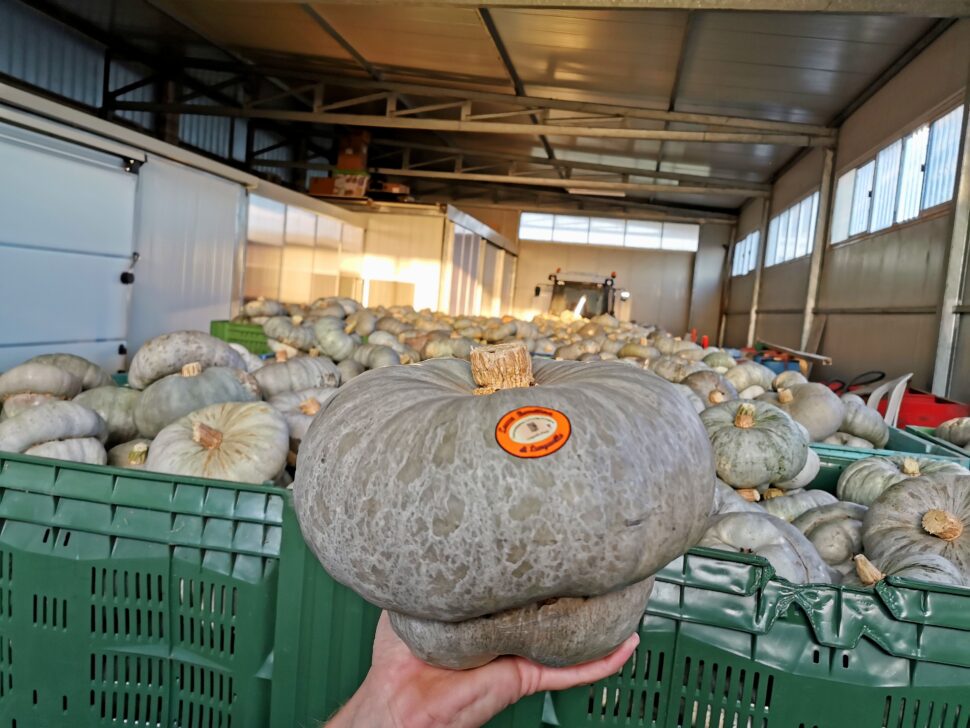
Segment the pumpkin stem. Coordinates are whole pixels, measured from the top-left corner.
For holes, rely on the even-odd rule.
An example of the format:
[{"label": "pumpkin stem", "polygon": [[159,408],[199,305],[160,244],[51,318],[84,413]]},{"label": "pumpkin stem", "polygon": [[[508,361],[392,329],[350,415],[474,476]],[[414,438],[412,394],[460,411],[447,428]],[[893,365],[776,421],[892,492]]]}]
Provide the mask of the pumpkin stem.
[{"label": "pumpkin stem", "polygon": [[724,402],[727,398],[725,394],[719,390],[714,389],[709,393],[708,398],[709,402],[713,404],[718,404]]},{"label": "pumpkin stem", "polygon": [[755,424],[756,408],[751,404],[741,404],[738,409],[734,421],[734,426],[743,429],[751,429]]},{"label": "pumpkin stem", "polygon": [[128,465],[144,465],[146,461],[149,448],[147,444],[143,443],[138,443],[133,446],[129,452],[127,458]]},{"label": "pumpkin stem", "polygon": [[952,541],[960,537],[964,529],[963,523],[953,514],[940,509],[931,509],[924,514],[922,518],[922,527],[928,533],[945,541]]},{"label": "pumpkin stem", "polygon": [[309,357],[314,358],[318,358],[321,354],[321,350],[315,347],[311,347],[308,352]]},{"label": "pumpkin stem", "polygon": [[191,362],[183,366],[180,372],[181,376],[186,377],[192,377],[200,375],[203,370],[201,362]]},{"label": "pumpkin stem", "polygon": [[904,456],[900,470],[903,474],[914,477],[920,475],[920,469],[918,461],[916,459]]},{"label": "pumpkin stem", "polygon": [[763,500],[770,500],[779,497],[785,496],[785,491],[779,488],[769,487],[761,494]]},{"label": "pumpkin stem", "polygon": [[316,399],[311,397],[305,400],[299,404],[299,409],[303,414],[312,416],[317,414],[321,408],[320,402]]},{"label": "pumpkin stem", "polygon": [[853,558],[857,575],[864,586],[871,586],[884,579],[886,575],[882,572],[863,554],[859,554]]},{"label": "pumpkin stem", "polygon": [[793,401],[794,397],[789,388],[784,388],[778,391],[778,401],[783,404],[789,403]]},{"label": "pumpkin stem", "polygon": [[480,347],[472,350],[470,357],[473,378],[480,388],[474,394],[490,394],[501,389],[528,387],[534,385],[531,357],[523,341],[515,341],[506,343]]},{"label": "pumpkin stem", "polygon": [[284,350],[278,350],[275,355],[276,362],[284,363],[288,361],[288,353]]},{"label": "pumpkin stem", "polygon": [[735,491],[740,497],[749,502],[757,502],[761,500],[761,494],[756,488],[742,488]]},{"label": "pumpkin stem", "polygon": [[352,322],[346,324],[344,328],[344,333],[349,334],[353,333],[356,326],[356,322]]},{"label": "pumpkin stem", "polygon": [[219,431],[200,422],[193,424],[192,440],[205,448],[211,450],[220,446],[224,435]]},{"label": "pumpkin stem", "polygon": [[296,315],[291,318],[293,325],[297,326],[301,325],[304,319],[302,315]]}]

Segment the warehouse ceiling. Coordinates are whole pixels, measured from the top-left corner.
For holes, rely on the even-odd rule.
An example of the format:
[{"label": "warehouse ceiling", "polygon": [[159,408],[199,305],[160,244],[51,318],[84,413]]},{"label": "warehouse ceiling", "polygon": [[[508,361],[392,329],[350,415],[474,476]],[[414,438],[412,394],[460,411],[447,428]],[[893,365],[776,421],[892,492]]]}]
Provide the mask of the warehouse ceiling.
[{"label": "warehouse ceiling", "polygon": [[[166,59],[166,64],[217,89],[214,98],[135,100],[117,95],[114,110],[244,116],[304,135],[302,158],[286,161],[252,160],[263,171],[307,163],[323,169],[334,163],[312,140],[363,127],[373,131],[371,164],[389,177],[407,181],[423,199],[542,200],[553,203],[582,199],[662,211],[734,212],[751,195],[765,195],[771,179],[804,149],[833,144],[835,125],[900,66],[946,29],[951,20],[903,15],[715,11],[682,9],[480,7],[464,2],[361,4],[198,0],[24,0],[30,5],[85,31],[123,42],[122,50]],[[688,8],[691,4],[666,1],[663,5]],[[913,11],[933,4],[900,5]]]}]

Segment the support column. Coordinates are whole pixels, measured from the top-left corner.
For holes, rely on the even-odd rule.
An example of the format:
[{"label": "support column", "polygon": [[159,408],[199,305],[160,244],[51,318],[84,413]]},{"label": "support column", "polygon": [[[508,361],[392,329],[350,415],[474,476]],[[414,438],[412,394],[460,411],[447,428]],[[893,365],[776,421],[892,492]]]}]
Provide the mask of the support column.
[{"label": "support column", "polygon": [[737,232],[738,228],[736,224],[730,227],[729,238],[724,263],[722,267],[722,281],[718,322],[717,347],[723,347],[724,337],[726,326],[727,313],[729,302],[733,257],[737,242]]},{"label": "support column", "polygon": [[820,276],[829,235],[831,211],[835,185],[834,174],[835,149],[825,149],[819,193],[819,201],[810,267],[800,343],[800,349],[805,352],[814,321],[814,314],[817,304]]},{"label": "support column", "polygon": [[771,205],[771,196],[762,199],[762,208],[759,229],[758,263],[756,268],[753,286],[751,307],[749,319],[749,326],[746,344],[749,348],[754,346],[761,282],[766,255],[768,231],[768,224]]},{"label": "support column", "polygon": [[966,273],[968,238],[970,234],[970,81],[964,102],[963,133],[959,158],[960,162],[956,184],[956,195],[953,217],[953,225],[948,253],[946,259],[944,288],[932,388],[933,393],[939,396],[946,396],[951,386],[955,360],[956,342],[961,316],[959,309]]}]

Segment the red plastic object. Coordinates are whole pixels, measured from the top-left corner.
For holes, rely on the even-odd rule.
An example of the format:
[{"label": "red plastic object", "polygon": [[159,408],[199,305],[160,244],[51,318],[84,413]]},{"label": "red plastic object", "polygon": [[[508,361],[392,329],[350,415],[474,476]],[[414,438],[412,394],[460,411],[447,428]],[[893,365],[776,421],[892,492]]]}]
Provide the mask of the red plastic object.
[{"label": "red plastic object", "polygon": [[709,336],[705,334],[701,338],[701,347],[706,349],[709,345]]},{"label": "red plastic object", "polygon": [[[901,404],[897,422],[897,428],[904,428],[908,425],[935,427],[945,421],[953,418],[970,416],[970,406],[915,389],[909,388],[903,397]],[[888,398],[884,397],[877,407],[881,413],[885,412]]]}]

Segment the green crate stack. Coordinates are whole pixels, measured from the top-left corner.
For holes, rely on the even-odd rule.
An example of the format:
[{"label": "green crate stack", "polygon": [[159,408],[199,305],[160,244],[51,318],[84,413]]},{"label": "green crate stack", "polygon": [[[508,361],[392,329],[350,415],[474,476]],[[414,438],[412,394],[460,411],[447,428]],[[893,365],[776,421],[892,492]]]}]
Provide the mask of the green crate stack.
[{"label": "green crate stack", "polygon": [[911,425],[906,425],[906,432],[927,441],[938,447],[946,449],[958,456],[966,457],[970,457],[970,451],[966,448],[962,448],[948,441],[942,439],[935,436],[936,427],[927,427]]},{"label": "green crate stack", "polygon": [[923,456],[953,457],[954,453],[951,449],[895,427],[891,427],[889,439],[883,449],[866,449],[823,443],[815,443],[811,446],[817,450],[825,450],[831,452],[855,452],[860,453],[864,456],[879,455],[893,455],[901,453],[916,454]]},{"label": "green crate stack", "polygon": [[228,321],[214,321],[210,321],[210,335],[230,343],[236,343],[245,347],[254,354],[261,355],[272,353],[261,326],[252,324],[245,324]]}]

